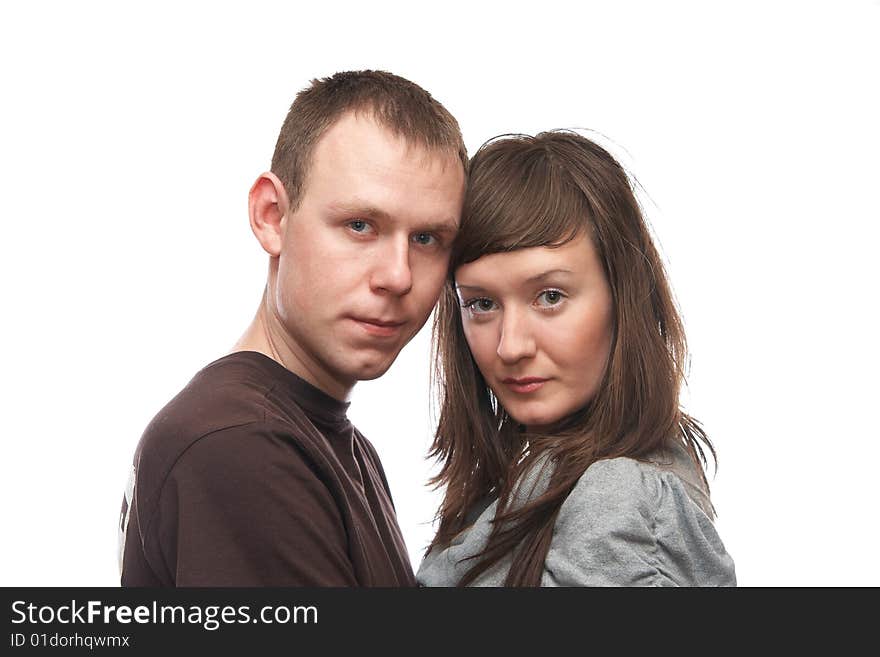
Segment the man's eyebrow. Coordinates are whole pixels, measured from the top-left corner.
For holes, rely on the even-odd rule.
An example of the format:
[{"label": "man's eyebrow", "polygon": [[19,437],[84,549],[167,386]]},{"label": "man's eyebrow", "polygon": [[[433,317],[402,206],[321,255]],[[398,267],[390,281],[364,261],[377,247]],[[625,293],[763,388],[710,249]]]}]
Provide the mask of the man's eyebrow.
[{"label": "man's eyebrow", "polygon": [[[379,219],[385,221],[392,221],[393,219],[387,212],[369,204],[351,203],[332,203],[329,207],[332,212],[348,215]],[[425,232],[456,233],[458,230],[458,222],[452,219],[442,219],[434,221],[429,221],[416,227],[418,232]]]},{"label": "man's eyebrow", "polygon": [[459,229],[457,222],[450,220],[441,220],[434,222],[430,222],[423,225],[419,226],[419,231],[445,233],[456,233]]},{"label": "man's eyebrow", "polygon": [[390,215],[384,211],[368,204],[350,203],[333,203],[329,206],[332,211],[344,214],[363,216],[369,218],[390,219]]}]

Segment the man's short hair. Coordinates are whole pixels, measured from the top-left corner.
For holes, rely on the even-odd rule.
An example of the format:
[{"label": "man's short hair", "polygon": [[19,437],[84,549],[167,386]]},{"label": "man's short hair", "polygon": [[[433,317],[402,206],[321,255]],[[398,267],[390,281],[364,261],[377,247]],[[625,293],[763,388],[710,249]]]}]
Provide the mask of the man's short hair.
[{"label": "man's short hair", "polygon": [[384,71],[365,70],[339,72],[329,77],[312,80],[310,85],[298,93],[281,128],[271,163],[271,170],[282,182],[288,195],[291,209],[296,209],[302,198],[314,148],[327,129],[344,114],[351,112],[364,112],[397,136],[428,150],[455,153],[459,158],[466,173],[468,168],[468,158],[458,122],[446,109],[425,90],[409,80]]}]

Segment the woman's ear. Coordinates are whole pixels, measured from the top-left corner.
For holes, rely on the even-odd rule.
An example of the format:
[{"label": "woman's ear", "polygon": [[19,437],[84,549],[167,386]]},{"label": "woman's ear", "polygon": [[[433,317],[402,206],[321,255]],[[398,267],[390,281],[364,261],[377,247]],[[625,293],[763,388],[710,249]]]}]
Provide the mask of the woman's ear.
[{"label": "woman's ear", "polygon": [[249,191],[249,219],[252,230],[263,249],[272,257],[280,256],[283,235],[284,221],[289,205],[288,197],[283,185],[276,175],[267,171],[259,176]]}]

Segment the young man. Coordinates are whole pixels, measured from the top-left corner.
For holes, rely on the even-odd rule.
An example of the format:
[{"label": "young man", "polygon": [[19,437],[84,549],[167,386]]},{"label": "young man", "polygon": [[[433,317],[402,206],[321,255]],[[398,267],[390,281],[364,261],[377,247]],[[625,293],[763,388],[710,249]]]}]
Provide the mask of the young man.
[{"label": "young man", "polygon": [[231,353],[206,366],[149,424],[138,447],[121,517],[121,578],[123,586],[407,586],[415,582],[382,467],[374,448],[346,419],[347,397],[357,381],[379,378],[429,317],[446,275],[450,247],[458,227],[468,159],[457,122],[437,101],[414,83],[382,71],[345,72],[314,82],[297,96],[280,132],[270,171],[259,176],[249,193],[249,224],[269,259],[268,282],[257,314]]}]

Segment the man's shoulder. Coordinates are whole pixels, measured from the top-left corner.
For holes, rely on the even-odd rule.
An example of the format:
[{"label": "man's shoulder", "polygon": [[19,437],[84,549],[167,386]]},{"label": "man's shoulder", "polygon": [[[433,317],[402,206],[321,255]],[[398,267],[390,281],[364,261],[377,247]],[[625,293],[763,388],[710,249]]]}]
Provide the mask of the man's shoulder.
[{"label": "man's shoulder", "polygon": [[136,488],[138,503],[144,513],[150,514],[168,481],[199,478],[216,481],[247,469],[265,471],[281,466],[303,472],[324,472],[327,458],[321,451],[318,434],[303,411],[291,400],[282,408],[272,391],[277,387],[271,370],[261,368],[262,363],[245,355],[233,354],[213,362],[201,370],[154,416],[141,437],[135,455]]},{"label": "man's shoulder", "polygon": [[289,443],[312,442],[307,436],[310,427],[303,413],[291,402],[281,409],[272,392],[277,382],[271,369],[267,369],[254,354],[236,353],[216,360],[199,371],[151,420],[140,439],[135,458],[139,482],[152,481],[159,487],[178,460],[195,445],[202,442],[228,458],[234,458],[237,452],[244,450],[259,452],[282,437]]},{"label": "man's shoulder", "polygon": [[138,451],[183,451],[193,442],[208,434],[261,421],[266,418],[265,401],[267,392],[271,389],[271,381],[260,380],[259,373],[245,361],[227,356],[211,363],[198,372],[153,418],[144,431]]}]

